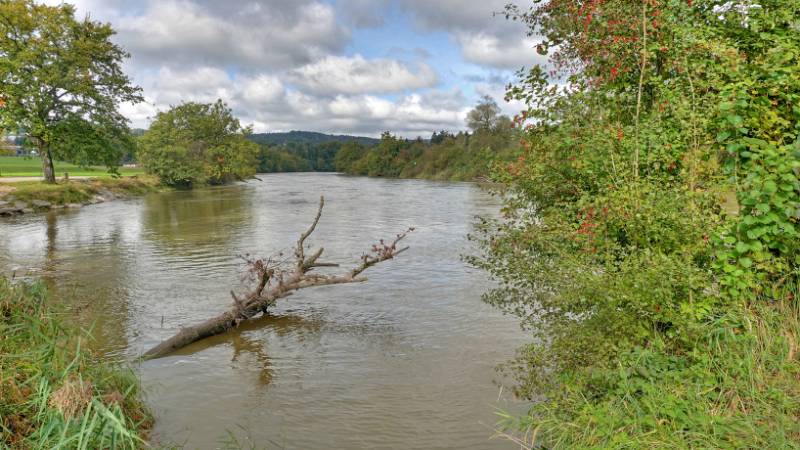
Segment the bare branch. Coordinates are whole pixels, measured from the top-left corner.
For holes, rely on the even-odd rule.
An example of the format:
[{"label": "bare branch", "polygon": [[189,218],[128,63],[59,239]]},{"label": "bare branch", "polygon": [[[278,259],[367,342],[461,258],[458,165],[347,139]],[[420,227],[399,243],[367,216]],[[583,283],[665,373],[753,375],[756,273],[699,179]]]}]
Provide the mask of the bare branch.
[{"label": "bare branch", "polygon": [[306,232],[302,233],[296,244],[295,254],[298,268],[300,268],[305,264],[304,249],[304,245],[305,241],[314,231],[321,217],[322,212],[324,205],[324,198],[325,197],[321,196],[319,205],[317,213],[315,218],[313,222]]},{"label": "bare branch", "polygon": [[252,290],[242,297],[231,291],[234,304],[232,309],[216,317],[194,326],[183,329],[177,334],[149,350],[142,357],[146,359],[152,359],[164,356],[193,342],[218,334],[223,333],[256,316],[260,313],[266,314],[269,307],[275,304],[277,300],[291,295],[298,290],[313,287],[364,282],[368,279],[358,276],[373,265],[392,259],[409,248],[397,246],[414,228],[398,234],[392,242],[388,244],[383,240],[372,246],[371,252],[361,256],[361,263],[343,274],[325,274],[309,273],[318,268],[340,267],[337,263],[318,262],[325,249],[321,247],[309,257],[305,256],[305,242],[314,231],[321,217],[324,201],[321,196],[318,211],[313,223],[298,239],[295,250],[295,261],[292,265],[279,254],[279,260],[253,258],[248,255],[241,257],[248,266],[246,278],[255,284]]}]

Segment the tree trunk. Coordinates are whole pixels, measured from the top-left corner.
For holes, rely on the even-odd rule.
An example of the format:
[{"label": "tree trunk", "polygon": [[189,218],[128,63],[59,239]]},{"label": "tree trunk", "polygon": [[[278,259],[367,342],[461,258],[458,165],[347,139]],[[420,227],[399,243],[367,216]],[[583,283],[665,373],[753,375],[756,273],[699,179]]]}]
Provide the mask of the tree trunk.
[{"label": "tree trunk", "polygon": [[38,138],[38,149],[42,162],[43,175],[45,183],[55,184],[56,182],[54,167],[52,156],[49,146],[42,140]]},{"label": "tree trunk", "polygon": [[182,329],[181,331],[169,339],[164,341],[147,351],[143,356],[145,360],[158,358],[169,354],[192,343],[214,335],[223,333],[233,328],[237,325],[236,316],[230,312],[226,312],[216,317],[194,326]]}]

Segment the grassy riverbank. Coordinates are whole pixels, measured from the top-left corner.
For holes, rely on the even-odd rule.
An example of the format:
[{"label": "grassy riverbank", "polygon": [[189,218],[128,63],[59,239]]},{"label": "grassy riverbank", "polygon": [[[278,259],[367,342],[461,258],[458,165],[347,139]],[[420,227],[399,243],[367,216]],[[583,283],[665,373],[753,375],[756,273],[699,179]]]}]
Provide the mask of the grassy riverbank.
[{"label": "grassy riverbank", "polygon": [[46,291],[41,284],[11,284],[7,279],[0,279],[0,447],[14,449],[43,448],[73,448],[86,449],[109,448],[141,448],[151,423],[150,415],[141,401],[138,380],[130,370],[106,363],[99,363],[85,347],[88,335],[66,323],[52,308]]},{"label": "grassy riverbank", "polygon": [[3,184],[0,178],[0,203],[0,211],[4,208],[13,208],[18,210],[29,209],[48,209],[52,207],[87,204],[140,195],[164,189],[157,178],[150,176],[135,176],[131,177],[60,181],[56,184],[49,184],[39,181],[35,181]]},{"label": "grassy riverbank", "polygon": [[[800,448],[800,387],[797,382],[800,372],[797,337],[800,332],[800,309],[791,295],[784,298],[766,305],[755,302],[739,310],[733,310],[710,323],[700,326],[687,341],[690,352],[672,353],[666,347],[667,337],[654,340],[650,347],[633,349],[621,355],[618,366],[602,370],[587,370],[568,380],[572,387],[558,399],[559,404],[543,402],[534,407],[534,414],[518,418],[507,417],[506,428],[539,434],[537,442],[547,448]],[[581,397],[576,391],[594,391],[593,397]]]},{"label": "grassy riverbank", "polygon": [[[4,177],[42,177],[42,164],[40,159],[31,157],[8,156],[6,157],[0,157],[0,183]],[[55,172],[59,177],[66,173],[73,177],[78,176],[84,176],[102,178],[111,178],[112,176],[105,167],[82,167],[62,161],[54,161]],[[139,175],[144,173],[143,169],[139,168],[134,168],[120,167],[118,170],[120,175],[125,176]]]}]

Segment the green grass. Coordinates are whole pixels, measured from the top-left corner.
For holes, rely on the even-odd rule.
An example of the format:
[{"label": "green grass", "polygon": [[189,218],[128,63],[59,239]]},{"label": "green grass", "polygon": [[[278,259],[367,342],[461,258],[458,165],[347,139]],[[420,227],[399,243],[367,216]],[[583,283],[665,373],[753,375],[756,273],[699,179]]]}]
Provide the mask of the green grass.
[{"label": "green grass", "polygon": [[[7,177],[38,177],[42,176],[41,160],[39,158],[27,157],[7,156],[9,157],[0,157],[0,179]],[[106,167],[94,167],[84,168],[65,162],[56,162],[54,164],[57,177],[62,177],[65,172],[72,176],[111,177]],[[126,176],[138,175],[144,173],[143,169],[139,168],[128,168],[120,167],[118,170],[121,175]]]},{"label": "green grass", "polygon": [[97,360],[85,347],[88,334],[71,326],[54,312],[46,291],[41,284],[13,284],[4,278],[0,278],[0,449],[137,449],[145,446],[145,439],[153,421],[141,400],[139,382],[131,370]]}]

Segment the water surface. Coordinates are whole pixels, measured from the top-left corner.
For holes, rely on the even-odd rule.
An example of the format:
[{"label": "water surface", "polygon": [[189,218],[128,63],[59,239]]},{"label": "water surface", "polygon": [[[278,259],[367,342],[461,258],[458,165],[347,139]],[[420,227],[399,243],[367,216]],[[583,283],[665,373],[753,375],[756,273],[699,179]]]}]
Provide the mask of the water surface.
[{"label": "water surface", "polygon": [[155,440],[204,449],[219,448],[228,435],[258,448],[315,449],[509,449],[515,446],[499,439],[491,439],[495,407],[519,409],[521,405],[509,404],[496,384],[495,366],[511,357],[515,348],[526,340],[514,321],[480,302],[480,296],[490,285],[483,273],[465,266],[460,255],[471,251],[465,238],[476,215],[496,215],[499,202],[472,184],[360,178],[328,174],[262,174],[262,181],[222,188],[154,194],[147,197],[0,221],[0,272],[44,277],[84,323],[93,324],[97,347],[106,358],[128,360],[187,325],[216,315],[230,306],[230,289],[241,290],[241,254],[270,255],[289,248],[313,217],[321,193],[328,203],[312,243],[324,245],[328,261],[351,264],[373,243],[412,226],[418,229],[406,241],[412,248],[397,259],[368,270],[368,283],[308,289],[280,302],[270,315],[233,332],[197,343],[175,355],[137,366],[156,417]]}]

